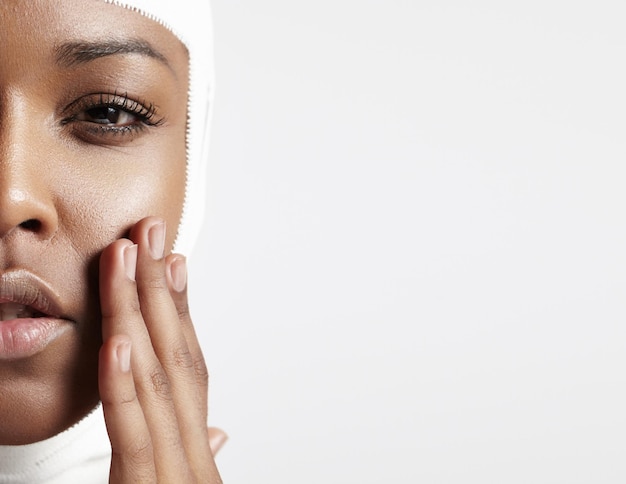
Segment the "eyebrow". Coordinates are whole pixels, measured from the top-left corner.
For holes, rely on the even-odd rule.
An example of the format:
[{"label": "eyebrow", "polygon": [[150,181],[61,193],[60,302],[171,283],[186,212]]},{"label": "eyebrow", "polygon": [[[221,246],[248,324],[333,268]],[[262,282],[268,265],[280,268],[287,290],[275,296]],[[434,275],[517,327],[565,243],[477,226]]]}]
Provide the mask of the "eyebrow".
[{"label": "eyebrow", "polygon": [[125,40],[89,41],[77,41],[64,43],[55,48],[56,58],[56,62],[66,67],[71,67],[89,62],[103,57],[115,55],[137,54],[158,60],[168,67],[171,67],[166,57],[154,48],[146,41],[139,39],[123,39]]}]

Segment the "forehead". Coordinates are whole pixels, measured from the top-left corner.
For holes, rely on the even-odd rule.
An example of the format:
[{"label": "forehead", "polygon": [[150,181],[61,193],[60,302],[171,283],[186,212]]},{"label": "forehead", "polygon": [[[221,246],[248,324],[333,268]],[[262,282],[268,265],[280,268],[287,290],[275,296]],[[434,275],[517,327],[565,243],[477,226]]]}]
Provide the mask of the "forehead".
[{"label": "forehead", "polygon": [[[5,67],[10,63],[24,64],[24,59],[37,59],[41,61],[58,61],[60,49],[71,55],[72,50],[67,50],[68,45],[92,44],[103,46],[109,44],[111,53],[126,53],[123,49],[140,54],[149,55],[162,61],[175,71],[185,70],[188,55],[184,46],[170,31],[158,23],[132,10],[98,0],[1,0],[0,5],[0,59]],[[71,60],[71,56],[64,59]],[[16,56],[19,51],[22,55]]]}]

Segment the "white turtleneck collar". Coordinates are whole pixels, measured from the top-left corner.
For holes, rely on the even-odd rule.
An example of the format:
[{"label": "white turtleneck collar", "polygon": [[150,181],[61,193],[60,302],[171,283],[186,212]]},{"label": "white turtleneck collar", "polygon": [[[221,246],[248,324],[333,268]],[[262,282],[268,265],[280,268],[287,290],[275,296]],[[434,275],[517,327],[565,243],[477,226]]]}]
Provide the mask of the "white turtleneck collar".
[{"label": "white turtleneck collar", "polygon": [[16,446],[0,446],[0,484],[35,484],[39,483],[54,484],[92,483],[96,484],[108,482],[111,451],[101,406],[98,407],[77,424],[65,431],[49,439],[31,444]]}]

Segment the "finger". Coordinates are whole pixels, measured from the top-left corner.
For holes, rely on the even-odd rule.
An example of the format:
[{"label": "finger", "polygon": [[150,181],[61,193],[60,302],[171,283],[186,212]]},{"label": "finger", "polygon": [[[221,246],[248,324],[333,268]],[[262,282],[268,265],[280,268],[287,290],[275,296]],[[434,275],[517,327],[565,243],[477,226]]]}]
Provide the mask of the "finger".
[{"label": "finger", "polygon": [[190,315],[187,294],[187,270],[186,261],[184,257],[178,254],[171,254],[166,259],[168,284],[178,315],[181,324],[181,328],[191,356],[197,389],[198,403],[202,416],[206,421],[208,414],[208,387],[209,375],[203,354]]},{"label": "finger", "polygon": [[[196,386],[195,399],[195,407],[199,409],[205,423],[207,419],[208,397],[208,372],[202,352],[190,315],[187,296],[187,277],[186,260],[182,255],[172,254],[166,258],[167,276],[168,285],[177,310],[181,328],[192,360]],[[212,475],[217,476],[218,472],[213,459],[207,459],[208,454],[205,448],[200,453],[193,443],[197,437],[196,432],[200,430],[195,416],[187,421],[185,426],[194,430],[188,434],[183,434],[183,440],[187,446],[194,449],[194,459],[201,459],[209,464]],[[226,434],[218,429],[210,428],[208,433],[209,437],[208,447],[213,456],[224,443],[227,438]],[[190,400],[181,405],[186,406],[192,404]],[[187,416],[185,412],[183,419]]]},{"label": "finger", "polygon": [[215,456],[220,449],[221,449],[228,439],[228,435],[221,429],[212,427],[208,427],[207,430],[209,438],[210,446],[213,455]]},{"label": "finger", "polygon": [[137,308],[128,308],[125,298],[116,297],[119,290],[131,291],[134,284],[136,260],[136,246],[129,240],[120,238],[103,250],[99,263],[99,284],[102,320],[103,340],[107,339],[114,334],[123,333],[124,329],[122,323],[116,316]]},{"label": "finger", "polygon": [[[165,226],[162,220],[151,217],[139,222],[131,231],[131,237],[138,245],[137,274],[137,290],[142,315],[155,355],[169,375],[176,376],[177,383],[188,382],[193,374],[191,370],[192,362],[187,343],[182,331],[177,309],[172,299],[167,281],[163,242],[165,238]],[[194,382],[190,382],[186,390],[195,390]]]},{"label": "finger", "polygon": [[[196,380],[194,361],[189,349],[181,324],[177,308],[172,298],[166,275],[166,264],[164,256],[165,225],[162,220],[151,217],[140,221],[131,231],[131,239],[138,244],[137,281],[137,289],[142,315],[156,356],[167,378],[170,395],[175,407],[177,422],[181,439],[192,468],[200,480],[205,481],[214,466],[210,458],[210,448],[206,432],[206,415],[201,404],[202,400]],[[148,421],[153,417],[147,415]],[[204,394],[206,386],[201,390]],[[159,445],[156,441],[155,447]]]},{"label": "finger", "polygon": [[141,311],[136,284],[137,272],[132,272],[137,266],[137,257],[138,247],[127,240],[118,240],[104,250],[100,262],[100,290],[102,314],[103,338],[107,339],[116,334],[126,334],[130,337],[133,347],[131,358],[132,375],[139,402],[150,433],[157,474],[165,480],[175,480],[187,476],[182,471],[189,470],[179,429],[173,402],[171,397],[168,378],[153,351],[151,341]]},{"label": "finger", "polygon": [[114,336],[105,341],[100,351],[99,372],[99,390],[112,450],[111,467],[111,482],[125,483],[154,481],[156,475],[150,434],[136,394],[130,365],[131,343],[127,336]]}]

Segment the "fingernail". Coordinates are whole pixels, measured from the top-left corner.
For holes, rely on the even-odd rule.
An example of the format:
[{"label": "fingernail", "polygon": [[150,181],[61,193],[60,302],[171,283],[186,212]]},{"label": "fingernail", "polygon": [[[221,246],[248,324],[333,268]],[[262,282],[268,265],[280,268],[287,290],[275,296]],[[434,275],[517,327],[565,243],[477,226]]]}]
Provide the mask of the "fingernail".
[{"label": "fingernail", "polygon": [[130,280],[135,281],[135,277],[137,261],[137,245],[135,244],[124,248],[124,254],[123,254],[125,270],[127,276]]},{"label": "fingernail", "polygon": [[128,341],[120,343],[117,347],[116,353],[120,370],[125,373],[130,370],[131,343]]},{"label": "fingernail", "polygon": [[173,287],[175,291],[180,292],[184,291],[187,281],[187,275],[186,262],[185,258],[180,257],[174,260],[171,264],[171,268],[170,268]]},{"label": "fingernail", "polygon": [[221,433],[211,437],[210,440],[210,447],[214,455],[222,448],[228,439],[228,435],[223,432]]},{"label": "fingernail", "polygon": [[161,221],[150,228],[148,234],[148,238],[150,250],[150,253],[153,259],[158,260],[162,258],[164,254],[165,236],[165,222]]}]

